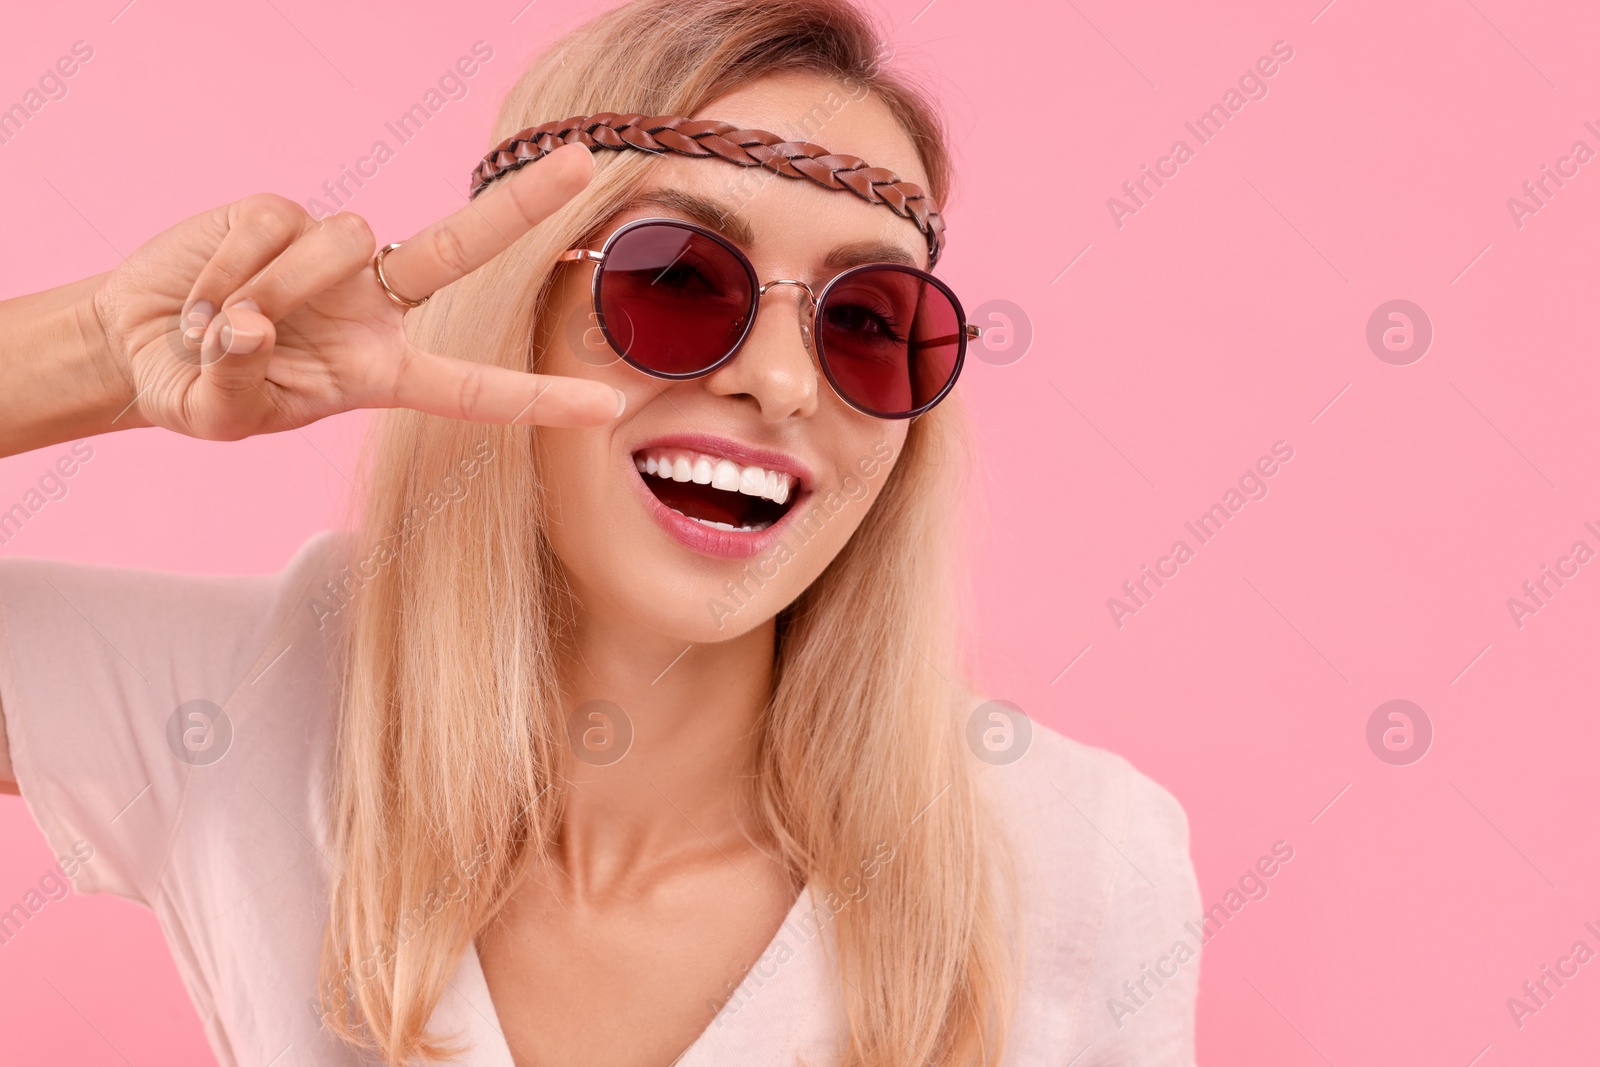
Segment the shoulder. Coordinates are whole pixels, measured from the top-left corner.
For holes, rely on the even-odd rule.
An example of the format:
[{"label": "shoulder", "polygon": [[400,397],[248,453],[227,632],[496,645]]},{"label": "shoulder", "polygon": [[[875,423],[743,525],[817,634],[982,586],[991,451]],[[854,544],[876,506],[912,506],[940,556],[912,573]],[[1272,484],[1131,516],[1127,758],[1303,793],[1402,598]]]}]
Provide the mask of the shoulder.
[{"label": "shoulder", "polygon": [[95,689],[101,703],[125,692],[164,698],[169,690],[191,690],[215,699],[231,690],[287,637],[334,630],[318,615],[348,553],[348,534],[326,529],[307,538],[277,572],[251,575],[202,575],[24,557],[0,558],[0,667],[0,687],[7,709],[27,705],[29,696],[87,696]]},{"label": "shoulder", "polygon": [[1052,868],[1065,869],[1091,856],[1132,848],[1160,860],[1163,874],[1175,867],[1188,867],[1189,827],[1186,812],[1173,794],[1118,754],[1077,741],[1034,721],[1025,752],[1013,763],[983,768],[982,782],[993,809],[1018,845]]},{"label": "shoulder", "polygon": [[0,560],[0,704],[15,781],[50,843],[65,856],[87,841],[96,858],[78,887],[85,891],[108,890],[149,903],[180,829],[194,816],[193,791],[239,789],[249,781],[237,771],[287,750],[311,731],[292,729],[321,715],[338,644],[333,628],[320,624],[312,605],[344,551],[344,535],[325,530],[308,538],[278,572],[258,575],[198,575],[17,557]]},{"label": "shoulder", "polygon": [[308,537],[278,572],[246,575],[202,575],[160,570],[25,557],[0,558],[0,604],[16,614],[25,609],[33,620],[56,614],[87,616],[86,607],[131,629],[148,631],[152,622],[189,620],[197,638],[218,633],[210,624],[219,619],[267,621],[273,614],[273,604],[283,604],[302,591],[310,592],[318,578],[332,575],[348,551],[349,535],[337,530],[323,530]]},{"label": "shoulder", "polygon": [[[1186,1065],[1192,1063],[1193,1015],[1198,976],[1199,942],[1185,926],[1200,916],[1200,897],[1190,853],[1187,814],[1172,793],[1118,754],[1074,740],[1034,722],[1026,750],[1014,763],[982,768],[982,788],[1008,842],[1018,881],[1018,916],[1023,965],[1014,1048],[1020,1064],[1049,1049],[1085,1052],[1080,1066],[1128,1062]],[[1159,989],[1144,977],[1151,966],[1164,967],[1165,989]],[[1172,955],[1179,941],[1189,942],[1181,966]],[[1130,996],[1123,984],[1143,982]]]}]

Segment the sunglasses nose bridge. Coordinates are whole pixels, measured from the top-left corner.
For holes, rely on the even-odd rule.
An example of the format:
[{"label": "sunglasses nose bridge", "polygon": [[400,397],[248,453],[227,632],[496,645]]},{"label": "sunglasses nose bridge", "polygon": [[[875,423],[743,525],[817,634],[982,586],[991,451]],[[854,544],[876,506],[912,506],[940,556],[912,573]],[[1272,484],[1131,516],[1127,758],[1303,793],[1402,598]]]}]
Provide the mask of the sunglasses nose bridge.
[{"label": "sunglasses nose bridge", "polygon": [[758,295],[765,295],[768,289],[774,286],[783,284],[796,285],[805,291],[812,304],[816,303],[816,297],[809,285],[802,281],[790,279],[777,279],[760,286],[758,290]]},{"label": "sunglasses nose bridge", "polygon": [[800,280],[788,279],[776,279],[760,286],[757,291],[758,296],[764,296],[769,288],[780,285],[796,285],[806,294],[806,300],[799,305],[800,317],[800,327],[805,346],[811,355],[816,356],[812,336],[812,313],[816,307],[816,295],[808,284]]}]

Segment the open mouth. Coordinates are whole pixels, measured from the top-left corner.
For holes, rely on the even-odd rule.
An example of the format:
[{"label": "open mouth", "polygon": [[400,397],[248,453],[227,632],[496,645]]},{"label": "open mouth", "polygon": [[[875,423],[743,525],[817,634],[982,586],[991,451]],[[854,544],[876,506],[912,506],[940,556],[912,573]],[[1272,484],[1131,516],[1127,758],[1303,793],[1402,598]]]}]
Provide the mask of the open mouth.
[{"label": "open mouth", "polygon": [[655,447],[636,452],[632,458],[647,487],[665,507],[709,528],[735,532],[760,532],[779,522],[792,506],[800,491],[799,479],[789,472],[736,463],[731,459],[683,448]]}]

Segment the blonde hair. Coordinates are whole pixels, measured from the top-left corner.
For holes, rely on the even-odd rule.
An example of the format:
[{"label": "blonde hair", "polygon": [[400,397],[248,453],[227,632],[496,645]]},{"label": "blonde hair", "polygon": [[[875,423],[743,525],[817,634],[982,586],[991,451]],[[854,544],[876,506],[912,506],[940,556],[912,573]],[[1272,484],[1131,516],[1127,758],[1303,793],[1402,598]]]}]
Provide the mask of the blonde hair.
[{"label": "blonde hair", "polygon": [[[354,567],[343,650],[345,675],[331,811],[336,868],[320,976],[326,1023],[342,1040],[377,1049],[389,1065],[465,1051],[425,1029],[463,951],[508,899],[525,864],[544,859],[561,820],[565,714],[557,684],[557,648],[574,608],[547,537],[533,429],[478,425],[396,410],[380,416],[369,444]],[[774,686],[759,742],[758,814],[784,861],[820,903],[832,892],[852,899],[832,920],[849,1035],[843,1063],[865,1067],[997,1063],[1013,998],[1013,872],[973,777],[959,717],[974,705],[957,667],[951,522],[961,496],[967,437],[955,395],[910,425],[904,451],[858,530],[818,579],[778,616]],[[946,202],[951,172],[939,115],[926,96],[881,66],[881,39],[848,0],[636,0],[571,31],[531,64],[502,104],[492,141],[548,119],[606,111],[689,115],[731,90],[777,72],[810,72],[864,86],[887,104],[920,154],[934,199]],[[496,260],[438,293],[408,321],[415,344],[445,354],[536,370],[555,256],[593,233],[659,164],[646,153],[600,152],[590,185]],[[892,848],[863,889],[861,867]]]}]

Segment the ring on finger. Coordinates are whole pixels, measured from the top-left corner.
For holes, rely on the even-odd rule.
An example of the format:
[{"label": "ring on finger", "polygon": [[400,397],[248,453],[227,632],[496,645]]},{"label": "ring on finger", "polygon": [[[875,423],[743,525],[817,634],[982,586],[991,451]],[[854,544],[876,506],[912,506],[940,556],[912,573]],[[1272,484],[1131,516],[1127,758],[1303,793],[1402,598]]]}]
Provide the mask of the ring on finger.
[{"label": "ring on finger", "polygon": [[390,286],[385,276],[383,266],[383,259],[389,252],[400,247],[401,243],[397,242],[388,245],[378,251],[373,258],[372,264],[381,287],[390,299],[403,308],[411,309],[421,306],[431,295],[415,300],[411,300],[397,294]]}]

